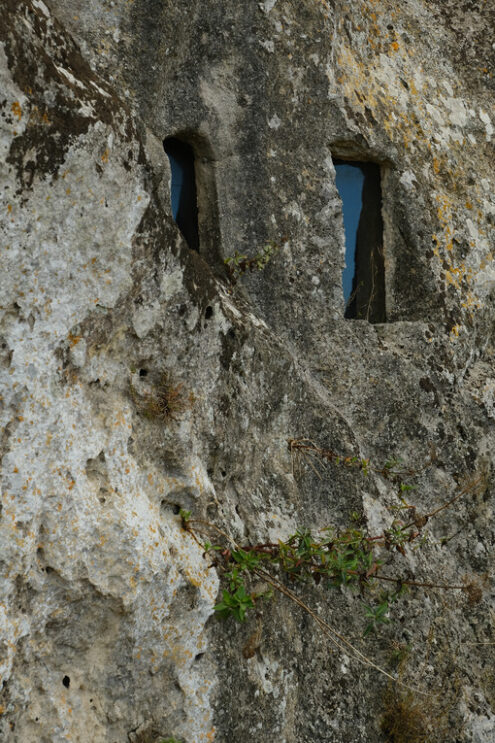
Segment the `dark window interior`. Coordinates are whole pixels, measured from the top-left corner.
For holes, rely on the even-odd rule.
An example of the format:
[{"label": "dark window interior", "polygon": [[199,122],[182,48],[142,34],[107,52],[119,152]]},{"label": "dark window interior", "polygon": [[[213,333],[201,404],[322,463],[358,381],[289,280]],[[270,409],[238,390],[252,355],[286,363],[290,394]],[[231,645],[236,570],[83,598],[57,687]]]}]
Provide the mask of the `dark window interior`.
[{"label": "dark window interior", "polygon": [[171,137],[164,140],[164,148],[170,162],[172,179],[171,184],[171,203],[173,216],[186,241],[191,249],[199,251],[199,239],[198,214],[194,151],[191,146],[175,138]]},{"label": "dark window interior", "polygon": [[345,267],[343,274],[343,286],[346,305],[345,317],[349,319],[365,319],[373,323],[385,322],[385,284],[383,250],[383,224],[381,212],[382,206],[380,167],[375,163],[334,159],[337,189],[342,200],[346,244]]}]

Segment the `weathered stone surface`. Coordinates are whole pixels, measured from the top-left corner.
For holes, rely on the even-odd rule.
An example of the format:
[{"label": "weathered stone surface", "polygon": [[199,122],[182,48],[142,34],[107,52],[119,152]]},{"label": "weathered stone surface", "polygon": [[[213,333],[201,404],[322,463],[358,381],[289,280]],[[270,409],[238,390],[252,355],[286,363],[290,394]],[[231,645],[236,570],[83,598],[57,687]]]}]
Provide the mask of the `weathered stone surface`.
[{"label": "weathered stone surface", "polygon": [[[396,456],[418,471],[414,501],[423,512],[449,499],[472,478],[484,484],[431,523],[426,547],[397,558],[397,571],[424,581],[460,583],[465,575],[484,575],[484,599],[471,607],[463,594],[411,591],[377,639],[362,640],[361,600],[353,593],[307,589],[305,599],[364,653],[392,673],[391,648],[402,642],[412,646],[399,671],[402,681],[425,692],[425,709],[435,720],[438,741],[489,743],[495,736],[493,557],[493,467],[495,396],[493,331],[494,265],[494,8],[488,1],[265,0],[259,3],[56,0],[1,0],[0,55],[0,146],[2,154],[1,397],[2,436],[0,738],[6,741],[156,741],[172,735],[189,743],[212,740],[294,743],[387,741],[380,724],[388,700],[387,679],[332,648],[309,618],[280,596],[243,627],[211,620],[219,580],[193,537],[180,527],[179,507],[209,519],[238,541],[282,539],[299,525],[347,524],[352,511],[361,512],[372,533],[391,521],[397,486],[382,477],[332,465],[317,471],[291,458],[287,440],[305,436],[323,447],[381,462]],[[331,155],[374,160],[382,165],[387,324],[343,319],[344,232]],[[196,147],[200,190],[201,254],[188,250],[173,221],[169,204],[169,167],[161,140],[174,135],[183,135]],[[270,239],[281,247],[267,266],[229,286],[222,260],[237,250],[253,256]],[[145,415],[165,376],[181,389],[188,403],[175,421]],[[242,648],[258,632],[260,645],[245,659]]]}]

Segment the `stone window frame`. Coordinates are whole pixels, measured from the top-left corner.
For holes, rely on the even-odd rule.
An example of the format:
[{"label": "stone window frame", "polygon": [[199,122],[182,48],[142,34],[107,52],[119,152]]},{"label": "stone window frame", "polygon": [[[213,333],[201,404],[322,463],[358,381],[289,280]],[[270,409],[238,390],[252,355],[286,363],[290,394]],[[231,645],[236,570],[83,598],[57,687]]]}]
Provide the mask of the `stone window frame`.
[{"label": "stone window frame", "polygon": [[[221,234],[217,188],[216,165],[216,159],[211,145],[207,138],[195,131],[189,130],[180,130],[166,133],[162,138],[163,146],[168,139],[178,140],[191,148],[194,155],[194,166],[196,186],[198,230],[199,237],[198,252],[213,269],[219,270],[223,269],[223,262],[221,244]],[[168,200],[168,205],[171,210],[171,173],[170,171]],[[167,157],[167,164],[170,170],[170,165]]]},{"label": "stone window frame", "polygon": [[384,300],[383,301],[383,312],[378,319],[370,319],[361,317],[349,318],[350,320],[369,322],[373,324],[390,323],[390,299],[393,295],[392,291],[393,283],[393,262],[391,258],[392,236],[393,231],[387,206],[387,196],[389,188],[391,170],[393,166],[389,159],[373,150],[361,146],[354,141],[340,140],[330,143],[329,149],[332,161],[364,163],[371,163],[379,168],[381,198],[381,207],[380,211],[382,239],[380,248],[382,267]]}]

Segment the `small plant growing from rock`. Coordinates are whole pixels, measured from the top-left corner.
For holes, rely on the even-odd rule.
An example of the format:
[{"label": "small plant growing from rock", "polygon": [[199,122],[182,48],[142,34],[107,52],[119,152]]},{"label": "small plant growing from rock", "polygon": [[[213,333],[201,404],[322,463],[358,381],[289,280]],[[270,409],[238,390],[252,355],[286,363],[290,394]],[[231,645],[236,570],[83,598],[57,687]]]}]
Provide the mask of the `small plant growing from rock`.
[{"label": "small plant growing from rock", "polygon": [[156,420],[167,424],[171,422],[178,422],[190,407],[192,403],[192,395],[187,393],[182,382],[177,382],[173,377],[170,372],[164,371],[161,375],[159,382],[151,391],[144,394],[140,394],[131,382],[131,394],[134,401],[144,416],[152,420]]},{"label": "small plant growing from rock", "polygon": [[[332,527],[327,527],[317,534],[303,528],[298,530],[286,540],[272,543],[237,546],[233,548],[208,542],[203,545],[205,552],[214,555],[214,563],[221,571],[226,582],[221,601],[215,608],[220,616],[226,618],[231,616],[240,621],[244,621],[247,611],[255,606],[258,599],[267,597],[267,592],[256,593],[250,590],[248,585],[253,576],[268,583],[278,590],[284,579],[291,585],[310,582],[318,585],[322,583],[329,588],[348,586],[357,588],[361,595],[369,594],[376,597],[376,583],[382,581],[393,583],[393,589],[381,591],[375,604],[364,604],[364,614],[367,621],[364,631],[365,635],[375,631],[379,625],[389,623],[389,612],[391,607],[407,590],[409,585],[448,590],[459,590],[472,595],[466,584],[458,585],[423,582],[382,574],[381,569],[394,563],[393,550],[402,552],[405,544],[414,541],[419,535],[417,531],[405,530],[406,537],[397,540],[389,535],[389,529],[376,536],[367,535],[362,529],[350,528],[339,531]],[[387,551],[389,559],[377,556],[382,547]],[[187,529],[192,529],[196,523],[203,523],[190,518]]]},{"label": "small plant growing from rock", "polygon": [[443,716],[432,699],[419,698],[413,692],[395,687],[389,690],[385,698],[385,709],[381,721],[381,729],[386,737],[387,743],[427,743],[434,740],[444,739],[441,729]]},{"label": "small plant growing from rock", "polygon": [[[214,608],[218,616],[243,622],[248,612],[256,607],[257,602],[270,597],[274,590],[286,596],[312,617],[321,629],[341,651],[352,654],[355,660],[375,668],[395,682],[400,682],[369,659],[324,620],[294,592],[293,587],[305,582],[332,589],[346,586],[355,587],[362,598],[368,594],[373,601],[363,602],[366,621],[364,635],[375,632],[379,626],[390,622],[390,609],[410,587],[462,591],[471,603],[481,600],[481,588],[477,582],[465,580],[462,584],[423,581],[389,574],[395,566],[397,553],[404,554],[409,545],[425,546],[423,530],[429,521],[469,492],[474,492],[481,484],[481,478],[468,484],[449,500],[428,513],[420,513],[405,501],[404,493],[413,488],[398,481],[398,495],[401,506],[394,507],[397,514],[391,526],[380,534],[370,535],[353,520],[354,524],[344,529],[327,526],[315,532],[301,527],[287,539],[276,542],[239,545],[227,534],[211,522],[193,518],[190,512],[181,512],[182,527],[191,534],[219,570],[224,582],[221,599]],[[316,446],[307,440],[289,440],[290,451],[302,451],[343,466],[360,468],[365,474],[371,471],[379,472],[383,477],[393,479],[412,472],[402,468],[400,462],[390,460],[382,467],[374,467],[369,461],[354,457],[342,457]],[[200,535],[206,533],[222,537],[221,543],[201,542]],[[407,740],[420,742],[422,737],[408,738],[390,738],[397,743]],[[410,716],[419,724],[420,715],[409,705]],[[389,584],[390,588],[376,592],[381,583]],[[260,584],[268,586],[268,590],[260,590]]]},{"label": "small plant growing from rock", "polygon": [[275,253],[279,250],[279,246],[275,242],[270,241],[254,256],[250,258],[246,255],[235,251],[233,255],[225,258],[224,262],[231,282],[235,284],[240,277],[247,271],[258,271],[263,270],[273,257]]}]

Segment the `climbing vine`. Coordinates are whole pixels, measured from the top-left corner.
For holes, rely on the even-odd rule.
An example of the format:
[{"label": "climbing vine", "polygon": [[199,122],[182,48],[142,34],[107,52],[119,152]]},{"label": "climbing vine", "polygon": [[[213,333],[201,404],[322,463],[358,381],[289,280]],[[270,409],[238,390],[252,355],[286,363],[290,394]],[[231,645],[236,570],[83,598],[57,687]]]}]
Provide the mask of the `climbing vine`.
[{"label": "climbing vine", "polygon": [[425,530],[430,521],[469,493],[473,494],[485,485],[482,478],[476,478],[431,511],[423,513],[405,499],[414,486],[404,480],[413,476],[415,471],[405,468],[399,460],[390,460],[377,467],[367,459],[339,455],[306,439],[293,439],[288,442],[292,454],[315,458],[341,466],[360,469],[365,475],[373,471],[397,484],[398,504],[392,507],[394,517],[390,526],[377,534],[371,534],[357,523],[360,519],[358,514],[351,514],[352,523],[342,530],[328,524],[316,530],[302,526],[286,539],[275,542],[238,544],[213,522],[195,518],[187,511],[180,511],[182,525],[201,546],[205,557],[217,568],[222,579],[222,594],[214,610],[219,617],[243,622],[260,601],[267,601],[276,592],[283,594],[309,614],[336,646],[391,678],[390,674],[365,656],[300,598],[296,591],[299,584],[309,583],[327,591],[347,585],[359,595],[365,621],[363,631],[364,636],[376,632],[380,625],[390,623],[392,606],[412,587],[445,591],[461,591],[472,604],[482,599],[481,584],[475,579],[466,579],[460,584],[451,584],[440,580],[431,582],[394,574],[397,553],[405,554],[407,547],[425,548]]}]

